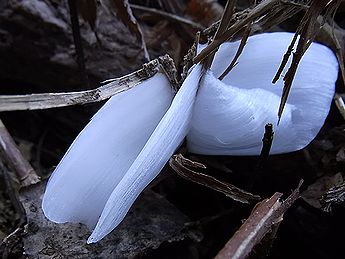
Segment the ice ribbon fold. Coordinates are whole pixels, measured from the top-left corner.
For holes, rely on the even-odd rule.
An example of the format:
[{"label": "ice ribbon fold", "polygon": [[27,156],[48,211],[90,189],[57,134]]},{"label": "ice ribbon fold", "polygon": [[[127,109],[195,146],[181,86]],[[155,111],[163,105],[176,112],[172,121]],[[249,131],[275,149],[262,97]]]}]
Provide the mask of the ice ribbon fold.
[{"label": "ice ribbon fold", "polygon": [[[221,82],[217,78],[221,75],[233,58],[240,42],[223,43],[216,55],[210,70],[205,77],[204,84],[200,87],[193,114],[192,126],[187,138],[189,152],[208,155],[259,155],[261,148],[261,141],[266,123],[273,123],[275,133],[271,151],[271,154],[278,154],[290,152],[302,149],[313,140],[324,123],[329,111],[335,89],[335,84],[338,74],[338,63],[336,57],[330,49],[320,44],[312,43],[300,62],[283,114],[281,121],[277,126],[278,118],[277,114],[284,82],[281,78],[275,85],[271,82],[292,39],[293,33],[268,33],[256,35],[249,38],[239,59],[238,63]],[[291,58],[284,71],[283,76],[291,63]]]},{"label": "ice ribbon fold", "polygon": [[[159,73],[134,88],[112,97],[96,114],[72,144],[50,178],[43,199],[42,207],[47,218],[57,223],[70,222],[80,222],[86,224],[93,231],[87,243],[96,242],[112,231],[123,219],[137,197],[143,190],[157,175],[186,136],[189,151],[197,154],[220,155],[259,155],[264,126],[268,122],[276,124],[278,110],[283,83],[281,79],[276,85],[272,85],[271,81],[293,36],[291,33],[267,33],[250,37],[238,61],[238,65],[221,81],[217,79],[231,61],[240,42],[224,43],[216,54],[211,69],[201,78],[201,65],[194,66],[175,97],[172,91],[168,80],[164,74]],[[322,126],[329,111],[338,72],[338,63],[332,51],[322,45],[313,42],[304,56],[299,67],[280,123],[275,129],[275,136],[272,148],[274,154],[290,152],[303,148],[312,141]]]}]

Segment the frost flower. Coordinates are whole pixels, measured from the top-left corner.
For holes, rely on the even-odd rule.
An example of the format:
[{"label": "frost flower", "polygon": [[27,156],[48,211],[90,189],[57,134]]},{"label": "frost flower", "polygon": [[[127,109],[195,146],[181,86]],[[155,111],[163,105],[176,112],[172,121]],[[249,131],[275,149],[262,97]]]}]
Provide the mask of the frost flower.
[{"label": "frost flower", "polygon": [[[93,231],[87,243],[96,242],[112,231],[123,219],[131,206],[140,193],[157,175],[186,136],[188,148],[193,153],[213,155],[259,155],[265,123],[277,123],[277,113],[283,84],[282,80],[272,86],[271,81],[294,34],[288,33],[268,33],[250,37],[238,61],[238,65],[221,81],[217,79],[222,73],[235,55],[239,42],[223,43],[216,55],[211,69],[201,78],[201,65],[195,65],[175,97],[166,76],[160,73],[131,89],[112,97],[96,114],[72,144],[50,178],[44,195],[42,207],[47,218],[57,223],[78,222],[86,224]],[[280,123],[275,128],[275,136],[272,147],[272,154],[284,153],[302,149],[314,138],[321,128],[328,113],[332,99],[338,71],[338,64],[333,52],[323,45],[312,43],[301,61]]]}]

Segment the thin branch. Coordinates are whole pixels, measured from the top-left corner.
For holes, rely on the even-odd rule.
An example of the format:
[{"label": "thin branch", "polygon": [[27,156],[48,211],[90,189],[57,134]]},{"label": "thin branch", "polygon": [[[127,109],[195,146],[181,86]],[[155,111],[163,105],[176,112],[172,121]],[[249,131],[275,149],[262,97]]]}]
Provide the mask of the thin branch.
[{"label": "thin branch", "polygon": [[75,48],[77,56],[77,61],[82,81],[83,84],[88,88],[89,84],[88,77],[86,72],[85,61],[80,30],[78,15],[77,5],[75,0],[68,0],[68,2],[70,13],[70,17],[72,26],[72,30]]},{"label": "thin branch", "polygon": [[265,132],[262,140],[263,144],[260,154],[259,159],[257,166],[257,170],[261,170],[263,166],[267,160],[269,156],[270,151],[272,144],[274,133],[273,129],[273,125],[270,123],[269,123],[265,125]]},{"label": "thin branch", "polygon": [[132,4],[130,4],[130,7],[135,10],[139,10],[151,13],[162,17],[173,22],[176,22],[185,24],[199,30],[201,30],[205,29],[205,27],[197,23],[190,20],[177,15],[166,12],[153,8]]},{"label": "thin branch", "polygon": [[232,17],[234,13],[235,6],[237,1],[235,0],[228,0],[225,6],[223,14],[221,18],[220,24],[217,30],[214,38],[217,39],[226,31],[230,23]]},{"label": "thin branch", "polygon": [[290,208],[293,203],[299,196],[299,189],[303,181],[301,180],[298,186],[284,202],[279,201],[283,193],[276,192],[270,199],[266,199],[258,203],[254,208],[250,216],[237,231],[215,258],[220,259],[230,258],[235,259],[244,259],[250,254],[255,246],[261,242],[261,241],[283,218],[284,213]]},{"label": "thin branch", "polygon": [[13,232],[8,235],[1,241],[0,246],[0,250],[2,253],[2,258],[11,258],[10,255],[15,246],[22,243],[22,238],[24,234],[24,227],[17,227]]},{"label": "thin branch", "polygon": [[3,155],[5,161],[9,164],[16,174],[20,182],[22,187],[31,185],[36,183],[40,181],[40,177],[36,173],[35,171],[26,159],[22,155],[13,139],[0,119],[0,151]]}]

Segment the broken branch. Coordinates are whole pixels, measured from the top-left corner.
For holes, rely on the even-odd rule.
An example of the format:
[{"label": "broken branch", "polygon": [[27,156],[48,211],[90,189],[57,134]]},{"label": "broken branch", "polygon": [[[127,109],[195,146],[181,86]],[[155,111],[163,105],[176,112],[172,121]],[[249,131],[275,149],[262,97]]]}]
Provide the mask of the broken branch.
[{"label": "broken branch", "polygon": [[303,181],[301,180],[298,186],[286,200],[282,202],[279,200],[283,193],[276,192],[271,198],[263,200],[256,205],[248,218],[237,231],[215,258],[220,259],[230,258],[235,259],[245,259],[250,253],[255,245],[259,244],[265,235],[270,232],[272,228],[282,220],[284,214],[287,210],[299,196],[299,189]]}]

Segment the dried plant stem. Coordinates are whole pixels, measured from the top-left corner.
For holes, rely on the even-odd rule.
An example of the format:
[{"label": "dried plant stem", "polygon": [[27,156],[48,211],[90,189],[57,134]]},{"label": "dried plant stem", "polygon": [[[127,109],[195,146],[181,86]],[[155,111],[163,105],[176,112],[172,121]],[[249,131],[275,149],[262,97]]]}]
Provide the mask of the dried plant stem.
[{"label": "dried plant stem", "polygon": [[287,210],[299,196],[299,189],[303,181],[301,180],[298,186],[286,200],[282,202],[279,200],[283,193],[275,193],[271,198],[263,200],[256,205],[248,218],[218,254],[215,258],[220,259],[230,258],[235,259],[243,259],[247,257],[253,249],[255,245],[259,244],[265,235],[269,233],[283,218],[284,214]]},{"label": "dried plant stem", "polygon": [[[194,63],[198,63],[203,60],[212,53],[224,42],[234,37],[240,36],[238,34],[245,28],[251,25],[251,33],[266,30],[271,27],[280,23],[297,13],[298,11],[306,9],[305,5],[298,4],[289,1],[271,0],[262,1],[262,2],[250,10],[245,10],[241,12],[235,13],[231,19],[236,21],[230,26],[216,39],[212,42],[204,49],[194,58]],[[218,26],[219,22],[212,25],[202,33],[207,35],[213,32],[215,27]]]},{"label": "dried plant stem", "polygon": [[245,191],[229,183],[224,182],[217,179],[211,176],[195,171],[189,168],[198,169],[206,169],[206,166],[200,163],[184,158],[181,154],[176,154],[169,160],[169,164],[174,170],[178,175],[185,179],[207,187],[224,194],[228,197],[236,201],[249,204],[252,201],[256,201],[261,199],[259,195],[255,195]]},{"label": "dried plant stem", "polygon": [[266,225],[268,221],[270,226],[276,222],[273,219],[274,211],[282,205],[279,199],[283,194],[276,192],[270,199],[266,199],[258,203],[254,208],[250,216],[240,228],[228,242],[225,246],[218,254],[215,258],[218,259],[233,258],[231,259],[245,258],[252,250],[255,244],[259,243],[264,236],[267,231],[267,226]]},{"label": "dried plant stem", "polygon": [[40,178],[32,167],[26,159],[22,155],[14,141],[4,125],[0,119],[0,151],[3,155],[4,159],[9,164],[16,174],[20,182],[22,187],[30,185],[39,182]]},{"label": "dried plant stem", "polygon": [[132,4],[130,4],[130,7],[134,10],[139,10],[151,13],[162,17],[173,22],[178,22],[190,26],[199,30],[201,30],[205,29],[205,27],[197,23],[183,17],[173,14],[156,9],[138,5]]},{"label": "dried plant stem", "polygon": [[[302,19],[294,38],[291,44],[287,53],[286,54],[288,58],[291,54],[291,51],[297,38],[297,35],[299,35],[298,43],[289,68],[284,77],[284,84],[283,91],[279,108],[278,113],[279,121],[282,115],[293,81],[299,64],[304,54],[314,39],[320,28],[320,26],[317,26],[317,19],[320,14],[325,8],[329,2],[328,0],[314,0]],[[281,67],[275,77],[276,80],[282,71],[282,67],[286,65],[283,62],[286,60],[283,60]]]},{"label": "dried plant stem", "polygon": [[68,3],[70,11],[70,16],[72,27],[73,36],[75,48],[77,56],[77,61],[83,85],[84,84],[88,89],[88,77],[86,71],[85,61],[83,49],[81,36],[80,31],[80,27],[79,23],[77,5],[76,1],[72,0],[68,0]]},{"label": "dried plant stem", "polygon": [[345,121],[345,106],[344,101],[341,95],[337,94],[335,94],[334,99],[336,105],[340,113],[344,119]]},{"label": "dried plant stem", "polygon": [[248,26],[241,40],[240,44],[234,57],[230,64],[221,75],[218,79],[221,80],[223,80],[226,75],[234,68],[237,63],[237,61],[243,51],[247,41],[250,35],[251,31],[251,26]]},{"label": "dried plant stem", "polygon": [[[229,25],[230,22],[233,15],[236,2],[236,0],[228,0],[225,6],[224,11],[221,18],[219,25],[215,34],[213,41],[218,39],[226,30]],[[204,70],[205,70],[209,69],[213,61],[215,55],[215,51],[211,53],[206,60],[204,60],[203,66]]]},{"label": "dried plant stem", "polygon": [[[46,109],[102,101],[116,94],[129,89],[140,83],[155,74],[161,67],[161,60],[166,60],[164,59],[157,59],[145,64],[143,68],[125,76],[104,82],[105,83],[110,83],[95,89],[77,92],[61,93],[49,93],[25,95],[0,95],[0,111],[29,110]],[[285,14],[274,18],[279,21],[285,19],[292,15],[303,7],[289,2],[283,2],[279,0],[268,0],[259,4],[253,9],[249,11],[241,12],[240,19],[228,28],[222,33],[219,32],[219,37],[215,40],[193,59],[193,63],[198,63],[215,50],[223,42],[250,24],[256,19],[260,18],[258,22],[253,24],[252,29],[253,33],[260,30],[260,26],[268,27],[275,22],[265,20],[265,17],[270,14],[274,10],[280,10]],[[221,26],[222,30],[229,25],[229,17],[232,12],[232,5],[235,1],[230,1],[226,18]],[[287,14],[282,11],[287,9]],[[176,82],[176,78],[171,80]],[[176,83],[172,86],[176,88]],[[231,16],[237,16],[235,14]]]},{"label": "dried plant stem", "polygon": [[257,170],[263,169],[262,168],[263,166],[267,160],[269,156],[270,151],[272,144],[274,133],[273,129],[273,125],[270,123],[269,123],[265,125],[265,132],[262,141],[263,143],[259,158],[259,161],[257,165]]},{"label": "dried plant stem", "polygon": [[165,56],[160,59],[153,60],[143,65],[143,68],[125,76],[105,81],[105,84],[95,89],[77,92],[59,93],[48,93],[24,95],[0,95],[0,111],[29,110],[47,109],[67,106],[101,101],[109,98],[114,95],[127,90],[133,87],[157,73],[161,68],[161,64],[170,57]]},{"label": "dried plant stem", "polygon": [[205,58],[210,54],[216,50],[222,43],[226,41],[243,28],[247,25],[251,23],[257,18],[263,15],[268,12],[272,9],[277,5],[281,4],[282,3],[278,0],[266,0],[268,1],[264,1],[255,7],[249,12],[247,16],[240,20],[236,22],[231,26],[222,34],[219,37],[213,41],[194,58],[194,64],[198,63]]}]

